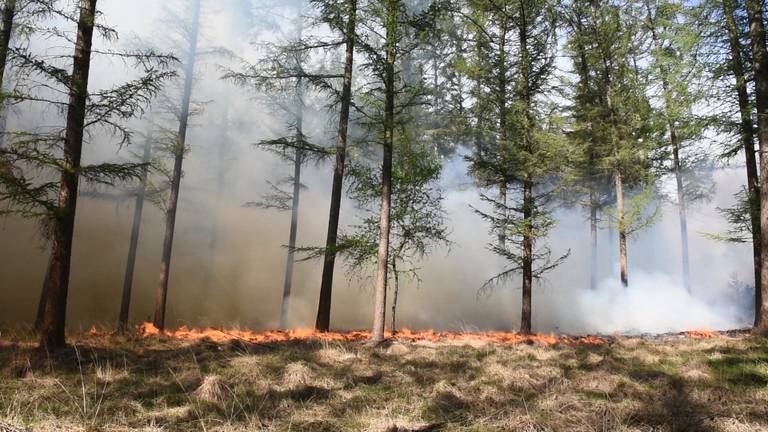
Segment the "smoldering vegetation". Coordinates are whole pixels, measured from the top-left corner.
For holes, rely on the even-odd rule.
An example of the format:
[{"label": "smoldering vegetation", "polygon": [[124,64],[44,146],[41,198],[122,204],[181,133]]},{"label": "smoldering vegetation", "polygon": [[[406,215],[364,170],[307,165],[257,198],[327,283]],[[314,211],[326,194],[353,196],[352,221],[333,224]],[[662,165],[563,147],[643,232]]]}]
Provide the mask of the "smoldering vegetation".
[{"label": "smoldering vegetation", "polygon": [[[200,59],[194,97],[201,111],[192,118],[177,221],[167,316],[170,324],[237,326],[266,329],[278,326],[290,213],[257,210],[243,205],[270,191],[268,182],[289,176],[292,166],[271,153],[255,147],[254,143],[284,134],[286,121],[273,108],[269,96],[246,91],[220,79],[223,67],[238,62],[219,46],[255,62],[264,51],[248,42],[270,40],[290,26],[290,18],[278,16],[267,19],[257,10],[247,17],[236,0],[227,0],[206,6],[201,28],[201,47],[210,53]],[[589,290],[589,229],[584,209],[560,207],[554,213],[557,225],[547,239],[555,255],[571,251],[568,260],[535,284],[533,325],[537,331],[574,333],[663,332],[696,328],[729,329],[751,324],[754,292],[750,246],[713,241],[702,234],[727,230],[717,207],[729,207],[743,182],[741,167],[711,167],[715,191],[710,201],[689,208],[692,293],[687,293],[681,282],[677,207],[663,200],[650,203],[661,211],[655,224],[630,239],[631,286],[625,290],[617,280],[615,232],[602,225],[599,234],[599,289]],[[487,247],[494,235],[471,208],[482,206],[459,147],[454,154],[444,156],[441,180],[452,246],[439,248],[420,263],[419,279],[403,279],[397,320],[402,327],[454,330],[504,330],[516,327],[520,312],[519,280],[515,277],[489,292],[480,292],[481,285],[499,271],[499,262]],[[95,323],[112,324],[117,316],[134,201],[118,188],[81,189],[76,222],[68,312],[70,328],[86,328]],[[33,321],[49,253],[36,223],[14,217],[3,218],[0,233],[0,326]],[[136,322],[150,320],[158,275],[164,225],[162,210],[148,204],[143,215],[130,320]],[[304,167],[297,245],[316,246],[324,244],[332,162],[321,162]],[[374,271],[352,274],[341,264],[336,270],[332,311],[334,328],[355,329],[369,326]],[[164,2],[104,0],[99,7],[121,34],[121,44],[139,44],[163,32]],[[311,327],[315,316],[321,265],[318,259],[296,263],[289,326]],[[88,162],[126,160],[141,150],[143,136],[136,134],[132,143],[117,147],[104,131],[92,134],[83,152]],[[327,146],[333,143],[335,114],[318,98],[305,114],[305,134],[314,141]],[[62,122],[60,113],[32,108],[10,112],[8,128],[41,127]],[[96,61],[91,72],[97,86],[122,78],[118,61]],[[362,213],[347,199],[343,200],[342,227],[356,223]],[[147,130],[154,113],[150,111],[133,126],[139,133]],[[31,39],[31,49],[51,49],[44,40]]]}]

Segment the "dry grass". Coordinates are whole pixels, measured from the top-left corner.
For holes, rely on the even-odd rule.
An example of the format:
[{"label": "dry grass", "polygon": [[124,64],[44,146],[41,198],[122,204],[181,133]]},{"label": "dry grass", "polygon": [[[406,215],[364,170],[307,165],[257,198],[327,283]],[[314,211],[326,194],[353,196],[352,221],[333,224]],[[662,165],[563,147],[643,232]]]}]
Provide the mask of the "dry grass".
[{"label": "dry grass", "polygon": [[568,345],[551,346],[396,342],[376,350],[360,343],[298,342],[264,345],[196,343],[131,337],[83,337],[73,340],[72,348],[52,356],[35,352],[30,333],[0,332],[0,428],[34,431],[374,431],[379,432],[446,431],[768,431],[768,341],[745,335],[698,340],[679,338],[616,338],[604,346]]}]

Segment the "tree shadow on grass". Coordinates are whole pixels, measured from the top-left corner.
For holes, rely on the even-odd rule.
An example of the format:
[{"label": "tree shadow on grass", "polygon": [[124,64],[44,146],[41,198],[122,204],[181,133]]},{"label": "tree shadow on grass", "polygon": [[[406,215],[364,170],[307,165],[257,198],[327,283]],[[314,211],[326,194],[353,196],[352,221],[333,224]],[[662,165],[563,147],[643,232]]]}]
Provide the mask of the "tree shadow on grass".
[{"label": "tree shadow on grass", "polygon": [[641,407],[630,415],[627,421],[630,424],[641,426],[648,426],[655,430],[667,430],[671,432],[700,432],[717,431],[706,421],[715,417],[713,408],[694,400],[691,396],[686,382],[682,378],[667,375],[664,379],[662,384],[655,393],[647,398]]}]

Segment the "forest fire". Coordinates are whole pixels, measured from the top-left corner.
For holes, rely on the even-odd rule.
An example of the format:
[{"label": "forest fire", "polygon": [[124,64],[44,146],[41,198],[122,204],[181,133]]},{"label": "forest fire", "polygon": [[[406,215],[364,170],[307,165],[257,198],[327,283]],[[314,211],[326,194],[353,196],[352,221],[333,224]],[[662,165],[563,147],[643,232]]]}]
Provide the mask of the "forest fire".
[{"label": "forest fire", "polygon": [[[162,336],[178,340],[191,341],[205,340],[217,343],[237,341],[248,343],[271,343],[293,341],[316,340],[338,342],[354,342],[370,340],[372,334],[368,331],[332,332],[323,333],[310,329],[295,329],[284,331],[276,331],[255,332],[245,329],[227,329],[207,328],[199,329],[182,326],[175,330],[160,331],[152,323],[144,323],[137,327],[137,333],[142,337],[146,338]],[[544,345],[566,344],[601,345],[609,342],[606,338],[595,336],[572,336],[545,334],[526,335],[513,332],[439,332],[432,330],[414,331],[404,328],[393,335],[388,331],[385,337],[400,341],[417,342],[423,341],[430,342],[483,342],[506,345],[525,343],[532,343]],[[108,333],[93,328],[87,333],[91,336],[103,336]]]},{"label": "forest fire", "polygon": [[689,338],[696,339],[709,339],[717,337],[718,335],[717,333],[709,330],[692,330],[684,332],[684,335]]},{"label": "forest fire", "polygon": [[[236,341],[248,343],[277,343],[282,342],[315,340],[333,342],[359,342],[371,340],[371,331],[327,332],[318,332],[313,329],[274,330],[258,332],[246,329],[192,328],[183,325],[177,329],[161,331],[151,323],[146,322],[136,327],[136,332],[141,338],[163,337],[183,341],[208,341],[216,343],[226,343]],[[527,335],[515,332],[490,331],[486,332],[457,332],[426,330],[417,331],[403,329],[396,332],[394,337],[390,331],[385,332],[386,339],[409,342],[483,342],[501,345],[511,345],[523,343],[545,345],[565,344],[570,345],[604,345],[610,341],[610,337],[597,336],[593,335],[577,336],[550,334],[537,334]],[[721,336],[718,332],[700,329],[681,332],[676,335],[691,339],[712,339]],[[101,330],[94,326],[85,335],[92,337],[103,337],[111,335],[111,331]]]}]

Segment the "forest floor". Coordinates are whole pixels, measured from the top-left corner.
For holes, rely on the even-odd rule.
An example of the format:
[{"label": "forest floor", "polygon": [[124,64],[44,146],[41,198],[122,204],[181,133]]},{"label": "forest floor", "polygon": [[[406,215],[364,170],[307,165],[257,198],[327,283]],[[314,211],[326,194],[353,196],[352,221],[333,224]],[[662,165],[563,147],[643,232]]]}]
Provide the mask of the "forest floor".
[{"label": "forest floor", "polygon": [[384,431],[768,431],[768,340],[741,333],[716,334],[698,338],[672,335],[657,337],[609,337],[601,344],[569,343],[500,344],[486,341],[429,341],[395,340],[375,349],[360,341],[338,342],[312,340],[257,344],[240,342],[216,343],[207,340],[187,341],[164,337],[84,335],[70,339],[71,347],[53,356],[36,352],[30,332],[0,331],[0,431]]}]

